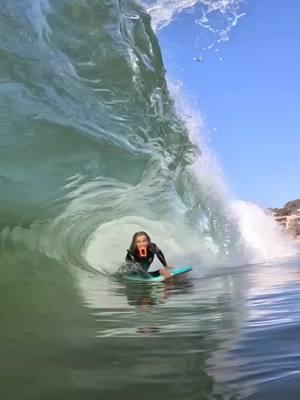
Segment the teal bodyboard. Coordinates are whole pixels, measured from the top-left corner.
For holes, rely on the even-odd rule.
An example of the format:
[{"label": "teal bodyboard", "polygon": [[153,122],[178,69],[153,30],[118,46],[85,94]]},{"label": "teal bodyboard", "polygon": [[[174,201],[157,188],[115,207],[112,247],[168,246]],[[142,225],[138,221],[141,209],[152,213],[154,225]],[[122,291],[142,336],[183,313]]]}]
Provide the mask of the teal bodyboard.
[{"label": "teal bodyboard", "polygon": [[[146,282],[159,282],[164,281],[166,280],[164,276],[160,275],[160,276],[153,277],[145,275],[139,274],[141,275],[138,274],[134,275],[128,275],[127,274],[126,279],[133,281]],[[169,270],[169,273],[170,271],[172,277],[180,275],[188,272],[192,270],[192,266],[182,266],[184,267],[180,267]]]}]

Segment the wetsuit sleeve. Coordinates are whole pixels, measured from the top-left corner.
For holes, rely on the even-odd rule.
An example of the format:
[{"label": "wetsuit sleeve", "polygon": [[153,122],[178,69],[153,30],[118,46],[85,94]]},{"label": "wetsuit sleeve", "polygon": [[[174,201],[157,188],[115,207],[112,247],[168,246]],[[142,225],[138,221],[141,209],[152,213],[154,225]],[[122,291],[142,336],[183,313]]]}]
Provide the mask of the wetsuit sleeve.
[{"label": "wetsuit sleeve", "polygon": [[167,267],[167,263],[166,261],[163,253],[158,247],[155,243],[152,243],[153,247],[153,249],[157,257],[164,267]]},{"label": "wetsuit sleeve", "polygon": [[135,261],[135,257],[134,256],[130,251],[131,250],[127,250],[126,259],[125,257],[126,262],[133,262]]}]

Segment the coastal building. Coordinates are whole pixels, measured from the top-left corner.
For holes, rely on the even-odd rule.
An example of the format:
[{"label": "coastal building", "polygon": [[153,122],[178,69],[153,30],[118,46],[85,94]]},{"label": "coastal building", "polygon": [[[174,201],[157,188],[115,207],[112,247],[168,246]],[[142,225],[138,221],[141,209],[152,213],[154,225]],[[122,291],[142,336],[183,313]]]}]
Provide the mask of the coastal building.
[{"label": "coastal building", "polygon": [[284,231],[286,231],[300,242],[300,199],[296,199],[288,202],[281,208],[269,208],[267,213],[271,213],[276,221],[278,222]]},{"label": "coastal building", "polygon": [[284,230],[290,233],[294,237],[298,239],[300,239],[300,215],[292,214],[294,215],[275,216],[275,220],[279,223],[283,230]]}]

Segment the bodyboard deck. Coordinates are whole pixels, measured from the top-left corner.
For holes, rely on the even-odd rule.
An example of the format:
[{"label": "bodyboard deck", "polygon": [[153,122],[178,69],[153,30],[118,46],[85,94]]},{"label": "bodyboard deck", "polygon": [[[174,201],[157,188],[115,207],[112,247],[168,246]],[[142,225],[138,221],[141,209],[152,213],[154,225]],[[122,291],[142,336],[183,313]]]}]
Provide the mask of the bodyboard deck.
[{"label": "bodyboard deck", "polygon": [[[166,280],[164,276],[161,276],[163,275],[153,277],[149,275],[135,274],[137,275],[128,275],[127,274],[126,279],[131,281],[148,282],[161,282]],[[185,266],[176,268],[170,270],[170,272],[172,276],[177,276],[188,272],[192,270],[192,266]]]}]

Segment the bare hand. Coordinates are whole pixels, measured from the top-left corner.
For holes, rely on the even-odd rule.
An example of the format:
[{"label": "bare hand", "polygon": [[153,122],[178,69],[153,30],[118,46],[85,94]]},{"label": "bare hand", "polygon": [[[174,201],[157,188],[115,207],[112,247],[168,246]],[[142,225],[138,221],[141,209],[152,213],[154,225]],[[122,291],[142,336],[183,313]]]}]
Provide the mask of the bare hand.
[{"label": "bare hand", "polygon": [[172,276],[170,272],[165,268],[161,268],[163,269],[159,269],[161,270],[159,271],[161,275],[165,277],[165,279],[171,278]]}]

